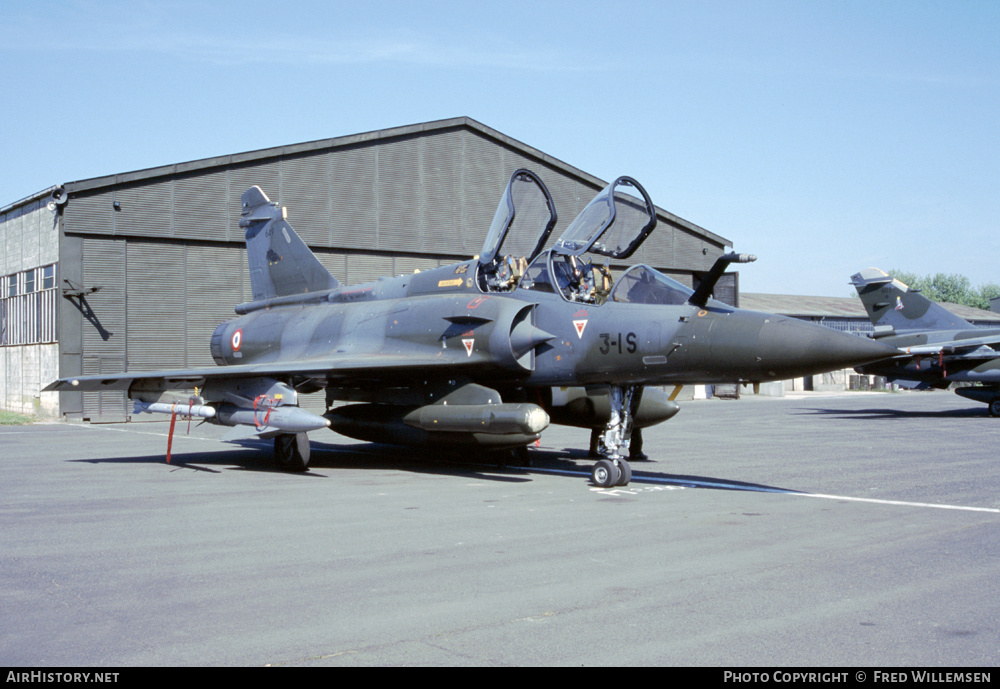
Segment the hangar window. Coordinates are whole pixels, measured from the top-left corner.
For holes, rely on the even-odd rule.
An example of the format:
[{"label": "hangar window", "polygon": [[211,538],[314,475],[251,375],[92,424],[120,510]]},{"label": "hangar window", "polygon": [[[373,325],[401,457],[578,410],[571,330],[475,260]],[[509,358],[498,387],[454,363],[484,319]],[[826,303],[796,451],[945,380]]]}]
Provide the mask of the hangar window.
[{"label": "hangar window", "polygon": [[57,296],[55,263],[0,278],[0,346],[13,346],[56,342],[56,320]]}]

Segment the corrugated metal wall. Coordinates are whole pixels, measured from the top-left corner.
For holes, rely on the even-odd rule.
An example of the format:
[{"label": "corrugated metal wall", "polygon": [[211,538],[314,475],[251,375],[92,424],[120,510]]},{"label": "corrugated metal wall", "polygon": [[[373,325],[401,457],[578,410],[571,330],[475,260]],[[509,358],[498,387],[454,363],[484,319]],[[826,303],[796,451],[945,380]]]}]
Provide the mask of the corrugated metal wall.
[{"label": "corrugated metal wall", "polygon": [[[271,199],[288,208],[288,220],[336,277],[347,285],[463,259],[478,253],[507,180],[517,167],[527,167],[540,175],[552,193],[560,219],[550,243],[599,190],[598,186],[470,127],[453,127],[320,149],[211,166],[175,166],[159,176],[135,173],[72,193],[62,215],[65,235],[83,237],[83,287],[102,287],[87,298],[91,313],[81,312],[83,373],[142,370],[211,365],[208,342],[215,325],[233,316],[233,305],[250,299],[242,231],[239,227],[240,195],[252,185],[259,185]],[[690,284],[690,270],[706,270],[723,249],[688,231],[661,225],[650,243],[632,260],[667,269]],[[84,398],[84,417],[110,419],[126,414],[122,395],[88,393]]]},{"label": "corrugated metal wall", "polygon": [[[84,240],[82,263],[88,286],[101,287],[84,298],[80,315],[84,320],[82,332],[82,371],[83,375],[122,371],[126,365],[126,240],[119,238],[90,238]],[[104,392],[83,393],[84,416],[94,419],[121,419],[125,412],[125,402],[122,393]]]}]

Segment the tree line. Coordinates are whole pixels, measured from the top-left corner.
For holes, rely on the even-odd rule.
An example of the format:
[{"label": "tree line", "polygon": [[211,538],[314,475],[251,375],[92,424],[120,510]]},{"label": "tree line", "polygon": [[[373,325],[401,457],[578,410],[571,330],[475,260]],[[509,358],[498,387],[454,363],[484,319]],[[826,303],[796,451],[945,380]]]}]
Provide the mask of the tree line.
[{"label": "tree line", "polygon": [[1000,285],[991,282],[977,287],[973,287],[968,277],[958,274],[950,274],[938,273],[934,275],[920,276],[914,273],[896,270],[888,270],[889,275],[906,284],[912,289],[918,289],[925,297],[938,302],[949,302],[986,310],[990,309],[990,299],[1000,296]]}]

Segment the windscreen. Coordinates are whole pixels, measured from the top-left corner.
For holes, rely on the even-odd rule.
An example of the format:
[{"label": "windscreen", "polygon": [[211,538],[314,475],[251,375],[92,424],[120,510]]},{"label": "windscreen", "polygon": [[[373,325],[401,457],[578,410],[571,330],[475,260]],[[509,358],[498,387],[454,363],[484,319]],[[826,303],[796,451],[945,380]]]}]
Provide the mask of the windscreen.
[{"label": "windscreen", "polygon": [[638,304],[671,305],[685,304],[693,293],[691,289],[683,285],[677,281],[645,265],[637,265],[630,269],[618,279],[610,297],[615,302]]}]

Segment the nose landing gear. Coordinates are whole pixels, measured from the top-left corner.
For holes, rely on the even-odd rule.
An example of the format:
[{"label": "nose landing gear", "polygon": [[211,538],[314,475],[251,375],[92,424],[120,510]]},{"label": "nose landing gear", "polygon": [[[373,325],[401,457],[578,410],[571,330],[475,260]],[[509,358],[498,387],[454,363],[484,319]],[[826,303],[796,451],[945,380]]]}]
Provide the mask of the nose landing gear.
[{"label": "nose landing gear", "polygon": [[592,471],[592,479],[595,485],[603,488],[628,485],[632,477],[631,467],[620,452],[621,448],[627,446],[632,434],[633,425],[632,402],[638,386],[610,386],[609,395],[611,414],[608,424],[601,436],[598,447],[604,458],[596,462]]}]

